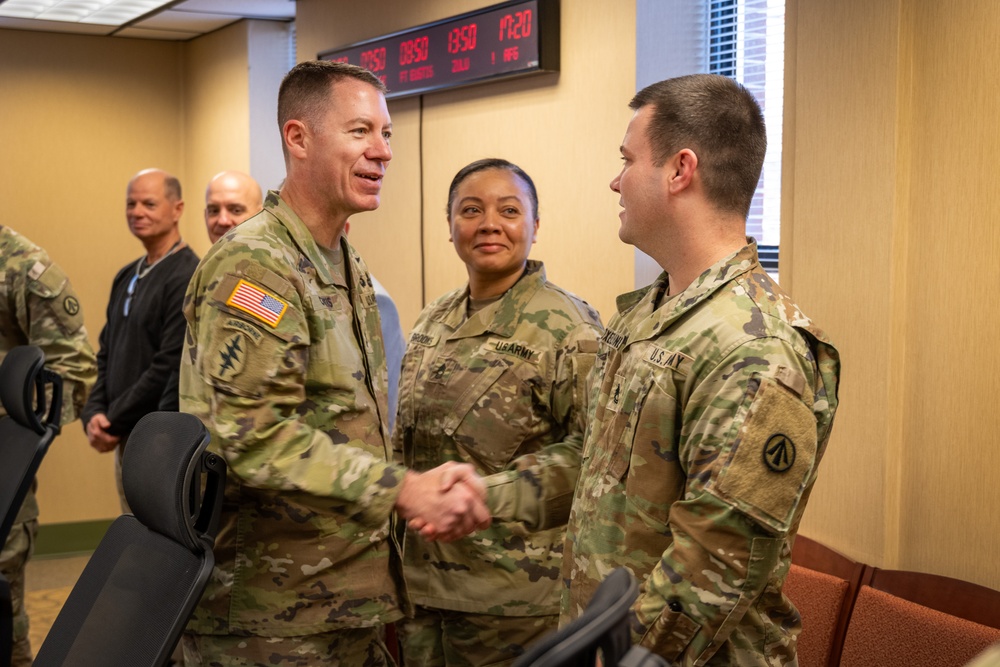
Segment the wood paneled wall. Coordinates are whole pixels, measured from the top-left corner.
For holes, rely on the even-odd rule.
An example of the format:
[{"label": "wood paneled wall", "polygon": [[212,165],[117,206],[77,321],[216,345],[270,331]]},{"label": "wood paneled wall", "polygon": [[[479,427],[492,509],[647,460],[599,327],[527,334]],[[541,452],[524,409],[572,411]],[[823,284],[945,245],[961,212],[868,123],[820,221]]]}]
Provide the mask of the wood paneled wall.
[{"label": "wood paneled wall", "polygon": [[1000,533],[995,515],[1000,500],[997,396],[1000,392],[1000,350],[989,338],[1000,326],[1000,300],[993,293],[1000,278],[997,183],[1000,136],[994,114],[1000,103],[1000,89],[993,85],[1000,67],[999,19],[994,4],[985,0],[958,0],[950,3],[789,0],[786,106],[786,184],[782,229],[783,274],[795,299],[832,334],[844,357],[841,404],[830,448],[801,531],[875,565],[934,572],[1000,588]]}]

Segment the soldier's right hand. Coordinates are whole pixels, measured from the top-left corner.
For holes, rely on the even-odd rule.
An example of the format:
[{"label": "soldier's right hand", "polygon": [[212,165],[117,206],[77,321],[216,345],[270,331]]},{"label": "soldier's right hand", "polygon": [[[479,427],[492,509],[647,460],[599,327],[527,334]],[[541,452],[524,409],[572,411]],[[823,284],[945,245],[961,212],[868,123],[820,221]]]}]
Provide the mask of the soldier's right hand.
[{"label": "soldier's right hand", "polygon": [[491,521],[491,515],[485,504],[485,486],[471,465],[450,462],[424,473],[407,472],[396,506],[399,515],[408,520],[409,528],[420,531],[427,540],[453,541],[489,526]]}]

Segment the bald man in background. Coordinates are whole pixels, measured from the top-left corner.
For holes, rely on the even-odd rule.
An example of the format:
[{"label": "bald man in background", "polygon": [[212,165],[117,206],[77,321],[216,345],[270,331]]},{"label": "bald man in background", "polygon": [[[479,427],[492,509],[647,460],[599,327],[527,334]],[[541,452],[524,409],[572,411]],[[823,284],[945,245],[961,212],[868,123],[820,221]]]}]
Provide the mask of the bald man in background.
[{"label": "bald man in background", "polygon": [[178,225],[184,209],[180,181],[161,169],[144,169],[131,178],[126,191],[126,218],[130,232],[142,244],[145,254],[122,268],[113,281],[97,358],[97,380],[81,415],[91,447],[101,453],[115,451],[118,491],[123,511],[129,511],[121,485],[120,458],[128,437],[138,421],[150,411],[178,409],[177,385],[171,379],[178,371],[186,324],[182,309],[185,289],[200,259],[182,240]]},{"label": "bald man in background", "polygon": [[261,210],[263,205],[262,191],[257,182],[249,175],[239,171],[230,171],[219,172],[209,181],[206,191],[206,202],[204,214],[207,232],[213,244],[221,238],[224,234]]}]

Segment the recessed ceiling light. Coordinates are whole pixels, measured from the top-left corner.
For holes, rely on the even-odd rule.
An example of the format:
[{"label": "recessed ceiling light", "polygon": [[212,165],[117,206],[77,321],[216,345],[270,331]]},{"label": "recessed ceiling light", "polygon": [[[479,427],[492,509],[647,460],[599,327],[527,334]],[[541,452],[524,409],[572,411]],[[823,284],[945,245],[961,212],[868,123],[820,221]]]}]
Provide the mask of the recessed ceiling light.
[{"label": "recessed ceiling light", "polygon": [[171,4],[171,0],[7,0],[0,2],[0,17],[5,17],[119,26],[129,22],[165,5]]}]

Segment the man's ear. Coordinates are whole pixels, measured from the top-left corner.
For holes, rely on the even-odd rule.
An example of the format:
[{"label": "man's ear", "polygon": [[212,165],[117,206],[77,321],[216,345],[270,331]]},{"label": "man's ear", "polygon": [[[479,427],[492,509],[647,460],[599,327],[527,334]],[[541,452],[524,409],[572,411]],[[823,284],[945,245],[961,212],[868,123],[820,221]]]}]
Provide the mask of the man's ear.
[{"label": "man's ear", "polygon": [[301,158],[305,158],[307,147],[308,131],[303,122],[295,119],[289,119],[284,125],[282,129],[282,135],[289,154]]},{"label": "man's ear", "polygon": [[670,192],[675,194],[689,187],[696,173],[698,164],[698,156],[690,149],[686,148],[680,150],[671,158],[666,166],[668,170],[668,180]]}]

